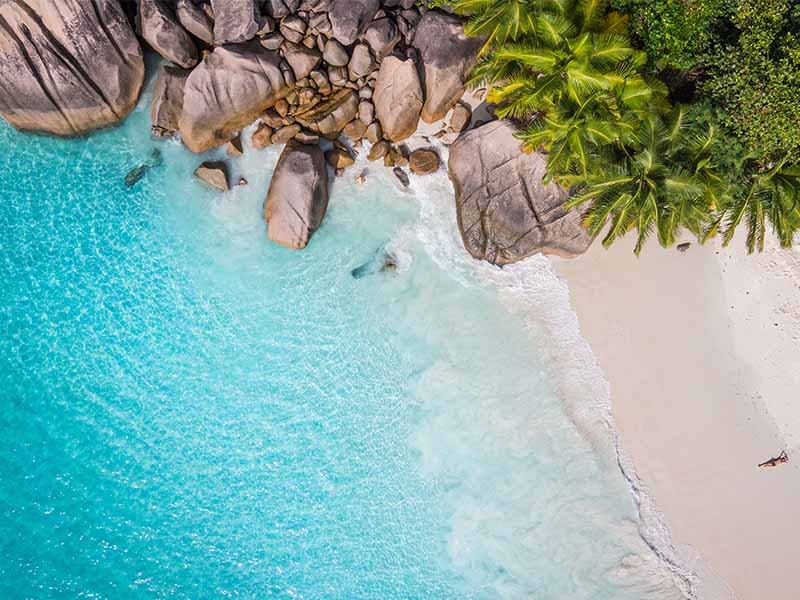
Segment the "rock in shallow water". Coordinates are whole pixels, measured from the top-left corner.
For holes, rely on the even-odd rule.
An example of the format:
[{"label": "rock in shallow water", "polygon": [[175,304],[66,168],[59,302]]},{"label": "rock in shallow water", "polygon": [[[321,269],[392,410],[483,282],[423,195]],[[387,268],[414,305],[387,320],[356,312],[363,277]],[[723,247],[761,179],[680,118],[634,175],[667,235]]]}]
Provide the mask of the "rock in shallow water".
[{"label": "rock in shallow water", "polygon": [[322,222],[328,205],[329,189],[326,162],[322,151],[319,147],[295,142],[289,142],[282,153],[273,173],[265,205],[265,219],[267,226],[269,239],[291,249],[300,249],[305,247]]},{"label": "rock in shallow water", "polygon": [[499,265],[512,263],[540,252],[572,256],[586,252],[592,240],[581,224],[581,214],[576,210],[566,211],[563,207],[568,192],[556,184],[544,185],[542,181],[546,168],[546,158],[539,154],[523,152],[518,139],[514,137],[517,128],[508,121],[493,121],[462,134],[450,147],[449,162],[449,175],[455,187],[458,223],[465,249],[474,257]]},{"label": "rock in shallow water", "polygon": [[207,185],[216,190],[221,192],[225,192],[229,189],[227,165],[221,161],[207,161],[202,163],[195,171],[195,176]]},{"label": "rock in shallow water", "polygon": [[63,135],[73,135],[118,122],[132,110],[136,103],[144,79],[144,66],[140,46],[117,0],[95,0],[89,11],[85,0],[27,0],[27,2],[0,2],[0,81],[0,114],[14,127]]},{"label": "rock in shallow water", "polygon": [[438,154],[432,149],[416,149],[409,155],[409,167],[412,172],[417,175],[423,175],[432,173],[438,170],[440,165],[440,159]]}]

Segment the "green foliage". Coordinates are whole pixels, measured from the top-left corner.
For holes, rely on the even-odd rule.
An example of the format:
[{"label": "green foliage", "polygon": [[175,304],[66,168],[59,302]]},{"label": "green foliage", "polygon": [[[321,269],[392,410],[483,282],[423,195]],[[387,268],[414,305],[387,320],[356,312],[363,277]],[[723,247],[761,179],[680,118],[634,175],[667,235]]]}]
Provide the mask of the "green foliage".
[{"label": "green foliage", "polygon": [[677,109],[665,119],[652,114],[647,116],[628,143],[618,146],[606,146],[586,176],[565,176],[561,182],[579,184],[583,190],[572,197],[567,206],[574,207],[589,203],[583,221],[591,235],[598,235],[607,227],[603,243],[606,247],[633,229],[637,231],[637,240],[634,251],[638,255],[649,236],[655,231],[662,246],[674,245],[678,231],[685,227],[699,238],[703,235],[708,216],[719,204],[725,192],[724,182],[716,173],[711,160],[714,142],[714,129],[699,129],[688,122],[684,109]]},{"label": "green foliage", "polygon": [[[652,60],[632,46],[625,17],[609,10],[607,0],[456,0],[448,2],[456,11],[469,17],[468,32],[488,38],[471,82],[490,86],[487,99],[496,105],[497,114],[521,124],[519,136],[527,150],[543,150],[548,156],[548,176],[573,189],[569,207],[584,207],[586,227],[593,236],[603,234],[606,246],[632,230],[637,232],[636,254],[654,232],[662,246],[672,245],[683,228],[703,241],[721,232],[726,245],[740,224],[748,226],[747,249],[762,249],[767,225],[771,225],[782,245],[789,245],[800,226],[800,28],[800,0],[614,0],[615,7],[633,11],[634,27]],[[706,70],[706,76],[697,105],[673,110],[667,101],[666,86],[643,75],[647,64],[656,70],[664,66]]]},{"label": "green foliage", "polygon": [[624,113],[620,113],[617,107],[591,97],[583,102],[564,102],[554,109],[534,120],[520,135],[526,150],[544,149],[548,156],[548,170],[549,176],[555,175],[578,174],[585,177],[596,157],[598,148],[614,143],[618,140],[627,139],[635,132],[636,124]]},{"label": "green foliage", "polygon": [[800,0],[740,0],[732,21],[739,34],[736,43],[721,44],[709,61],[709,79],[704,86],[704,92],[726,110],[725,121],[743,141],[749,152],[766,164],[788,156],[795,160],[800,159],[800,50]]},{"label": "green foliage", "polygon": [[431,4],[436,6],[446,4],[458,14],[470,17],[464,31],[469,35],[486,38],[485,49],[497,44],[504,44],[524,36],[540,33],[541,22],[539,17],[543,14],[563,14],[570,0],[457,0],[453,1],[441,0]]},{"label": "green foliage", "polygon": [[654,69],[673,68],[680,70],[690,70],[702,62],[701,58],[706,54],[715,42],[715,28],[719,21],[727,15],[734,0],[613,0],[614,8],[625,14],[630,15],[632,30],[650,56]]},{"label": "green foliage", "polygon": [[731,242],[738,226],[744,221],[747,228],[746,246],[749,252],[763,251],[768,221],[783,248],[791,247],[795,235],[800,229],[800,165],[791,163],[786,158],[769,168],[763,170],[751,157],[744,161],[743,169],[748,173],[741,184],[733,188],[734,195],[719,212],[718,217],[713,221],[706,234],[706,238],[716,235],[719,229],[723,230],[723,244],[727,246]]},{"label": "green foliage", "polygon": [[521,117],[532,112],[552,110],[566,99],[581,105],[602,92],[619,95],[623,101],[644,102],[651,92],[638,70],[645,58],[631,48],[625,37],[614,32],[617,23],[605,24],[599,31],[572,35],[577,28],[562,19],[555,17],[550,20],[553,25],[552,33],[541,37],[533,44],[519,43],[500,46],[477,66],[473,79],[494,84],[489,95],[489,100],[499,105],[498,116]]}]

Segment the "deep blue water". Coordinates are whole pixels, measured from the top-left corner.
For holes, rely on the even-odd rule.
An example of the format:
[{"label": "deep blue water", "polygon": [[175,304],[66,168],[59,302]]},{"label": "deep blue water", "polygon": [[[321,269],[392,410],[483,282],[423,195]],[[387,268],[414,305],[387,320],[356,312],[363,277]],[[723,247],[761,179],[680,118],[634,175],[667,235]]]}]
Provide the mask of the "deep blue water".
[{"label": "deep blue water", "polygon": [[[621,476],[603,467],[562,411],[541,358],[546,340],[537,340],[503,307],[492,287],[465,284],[441,268],[414,232],[424,198],[400,192],[386,173],[376,172],[365,187],[337,180],[327,220],[304,252],[290,252],[267,242],[260,210],[277,152],[250,152],[232,164],[251,184],[223,196],[210,192],[190,177],[199,160],[176,144],[150,141],[142,108],[121,127],[81,139],[59,140],[24,134],[0,125],[0,477],[0,598],[518,598],[592,600],[655,598],[664,588],[625,574],[624,563],[643,551],[635,538],[635,509]],[[398,247],[400,271],[354,279],[349,273],[388,241]],[[162,149],[164,161],[131,190],[123,186],[124,173],[147,158],[153,146]]]}]

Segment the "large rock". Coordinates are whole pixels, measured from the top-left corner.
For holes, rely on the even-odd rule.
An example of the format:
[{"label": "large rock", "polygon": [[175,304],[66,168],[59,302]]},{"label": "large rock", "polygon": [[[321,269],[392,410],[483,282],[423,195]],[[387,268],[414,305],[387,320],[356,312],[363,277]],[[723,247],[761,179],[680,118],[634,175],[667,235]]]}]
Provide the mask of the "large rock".
[{"label": "large rock", "polygon": [[376,115],[386,137],[395,142],[405,139],[414,133],[417,128],[423,104],[423,94],[416,67],[412,59],[401,60],[395,56],[389,56],[382,61],[378,75],[373,96]]},{"label": "large rock", "polygon": [[214,39],[217,44],[236,43],[245,42],[253,38],[259,29],[259,22],[260,12],[258,4],[255,0],[212,0],[212,6],[214,13]]},{"label": "large rock", "polygon": [[332,0],[328,15],[332,28],[331,36],[346,46],[351,46],[360,36],[364,34],[377,12],[380,6],[379,0]]},{"label": "large rock", "polygon": [[290,142],[285,148],[275,168],[270,184],[265,205],[265,220],[267,224],[269,239],[289,248],[296,249],[304,248],[313,234],[321,224],[327,208],[329,195],[326,163],[322,150],[316,146]]},{"label": "large rock", "polygon": [[160,67],[159,72],[153,91],[150,114],[153,134],[159,136],[171,136],[178,130],[180,116],[182,111],[184,86],[190,71],[165,64]]},{"label": "large rock", "polygon": [[84,0],[28,0],[24,2],[0,2],[0,114],[14,127],[63,135],[73,135],[118,122],[132,110],[136,103],[144,78],[144,67],[141,48],[117,0],[95,0],[89,7]]},{"label": "large rock", "polygon": [[391,53],[395,46],[399,41],[401,36],[394,21],[386,16],[385,18],[377,19],[371,23],[366,31],[364,38],[379,61]]},{"label": "large rock", "polygon": [[355,118],[358,112],[358,95],[354,90],[346,88],[329,97],[323,102],[316,105],[309,110],[295,115],[296,121],[308,129],[331,139],[335,138],[344,130],[345,126]]},{"label": "large rock", "polygon": [[142,36],[155,51],[166,59],[184,68],[191,68],[197,64],[199,55],[196,45],[189,34],[178,21],[176,16],[166,0],[139,0],[138,4],[139,10],[138,17]]},{"label": "large rock", "polygon": [[450,147],[449,160],[449,175],[455,187],[458,222],[465,248],[473,257],[500,265],[511,263],[540,252],[572,256],[586,252],[591,242],[591,238],[581,224],[581,213],[576,210],[566,211],[563,206],[567,198],[567,191],[555,184],[544,185],[542,181],[546,168],[546,158],[539,154],[523,152],[518,139],[514,137],[517,128],[506,121],[493,121],[462,134]]},{"label": "large rock", "polygon": [[245,44],[228,45],[215,48],[190,74],[185,84],[183,107],[180,120],[180,130],[183,140],[189,149],[195,152],[201,152],[220,145],[232,139],[240,129],[251,122],[284,95],[289,89],[279,66],[280,58],[277,52],[265,49],[256,42]]},{"label": "large rock", "polygon": [[463,20],[459,17],[436,10],[430,10],[422,18],[417,28],[413,43],[419,52],[421,63],[421,79],[424,83],[425,101],[421,115],[425,122],[431,123],[444,117],[464,93],[466,79],[477,59],[477,55],[483,43],[481,39],[467,36],[464,32]]},{"label": "large rock", "polygon": [[213,22],[203,9],[193,3],[192,0],[178,0],[176,7],[176,15],[180,24],[190,33],[207,44],[213,44],[214,40],[213,29]]}]

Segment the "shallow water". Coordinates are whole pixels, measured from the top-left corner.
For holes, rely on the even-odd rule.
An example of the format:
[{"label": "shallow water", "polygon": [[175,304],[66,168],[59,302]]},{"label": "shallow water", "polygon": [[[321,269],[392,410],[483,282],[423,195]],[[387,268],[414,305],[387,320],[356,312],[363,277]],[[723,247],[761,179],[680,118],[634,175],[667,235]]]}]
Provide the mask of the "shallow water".
[{"label": "shallow water", "polygon": [[[624,478],[580,434],[559,401],[547,339],[502,301],[498,283],[479,280],[461,253],[442,260],[456,245],[429,233],[452,227],[450,186],[442,172],[401,192],[390,173],[372,166],[368,186],[337,179],[326,221],[305,252],[292,252],[267,243],[260,209],[277,151],[249,152],[233,163],[234,180],[243,173],[250,185],[219,196],[190,178],[198,160],[175,143],[149,140],[145,110],[140,108],[123,126],[82,139],[58,140],[22,134],[0,125],[0,287],[0,436],[0,596],[6,598],[438,598],[635,599],[680,597],[664,568],[640,539],[637,509]],[[350,273],[386,242],[399,259],[399,271],[353,278]],[[158,146],[165,159],[132,188],[125,188],[124,176]]]}]

